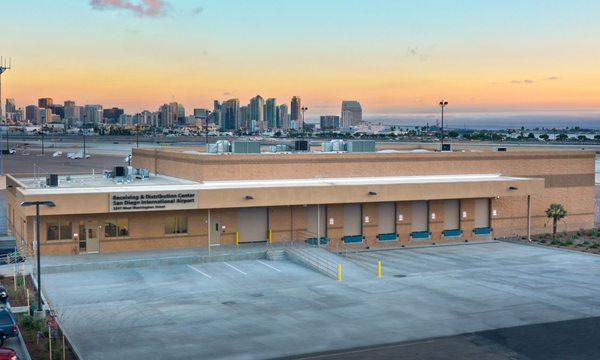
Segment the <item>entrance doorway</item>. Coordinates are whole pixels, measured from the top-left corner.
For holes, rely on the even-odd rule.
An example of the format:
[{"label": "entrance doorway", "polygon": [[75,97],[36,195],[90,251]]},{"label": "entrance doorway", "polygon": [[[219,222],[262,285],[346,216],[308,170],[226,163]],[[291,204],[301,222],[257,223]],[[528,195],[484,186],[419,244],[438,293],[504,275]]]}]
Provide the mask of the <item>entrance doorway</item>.
[{"label": "entrance doorway", "polygon": [[215,216],[210,216],[210,222],[209,226],[210,230],[210,242],[209,246],[219,246],[220,244],[221,224],[219,218]]},{"label": "entrance doorway", "polygon": [[86,222],[85,230],[86,242],[86,247],[85,252],[90,253],[99,253],[99,234],[97,222],[91,222]]}]

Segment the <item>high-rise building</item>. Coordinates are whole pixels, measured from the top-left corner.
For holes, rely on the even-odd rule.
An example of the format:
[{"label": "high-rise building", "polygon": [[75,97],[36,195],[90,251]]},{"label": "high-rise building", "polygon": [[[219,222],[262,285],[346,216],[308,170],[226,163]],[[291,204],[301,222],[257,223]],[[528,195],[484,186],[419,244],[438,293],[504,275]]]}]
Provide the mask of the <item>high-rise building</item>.
[{"label": "high-rise building", "polygon": [[182,104],[178,104],[178,123],[181,124],[185,124],[186,122],[185,118],[186,118],[185,112],[185,108]]},{"label": "high-rise building", "polygon": [[114,124],[116,124],[120,122],[120,116],[124,114],[124,110],[120,108],[114,107],[112,108],[103,110],[103,118],[107,120],[107,123]]},{"label": "high-rise building", "polygon": [[64,102],[64,119],[71,121],[75,121],[80,119],[80,112],[81,108],[77,106],[76,105],[74,101],[73,101],[68,100]]},{"label": "high-rise building", "polygon": [[58,116],[60,119],[64,119],[64,106],[62,105],[54,104],[52,108],[52,112],[53,114]]},{"label": "high-rise building", "polygon": [[52,98],[39,98],[38,101],[38,107],[41,108],[52,108],[53,106],[53,102]]},{"label": "high-rise building", "polygon": [[360,103],[357,101],[343,101],[342,104],[341,114],[342,116],[342,126],[347,127],[354,126],[362,122],[362,109]]},{"label": "high-rise building", "polygon": [[234,131],[240,128],[240,112],[239,99],[231,99],[224,102],[221,107],[221,130],[226,131]]},{"label": "high-rise building", "polygon": [[196,118],[204,119],[208,116],[209,112],[209,110],[208,109],[200,108],[194,108],[193,111],[193,116]]},{"label": "high-rise building", "polygon": [[320,125],[321,131],[325,131],[338,130],[340,126],[340,117],[335,115],[329,115],[325,116],[321,116],[320,119]]},{"label": "high-rise building", "polygon": [[33,105],[27,105],[25,109],[25,117],[26,121],[28,121],[34,124],[38,124],[39,122],[39,109],[37,106]]},{"label": "high-rise building", "polygon": [[159,110],[160,115],[159,118],[159,126],[164,128],[168,128],[172,127],[177,124],[178,120],[179,112],[179,107],[177,102],[173,102],[171,103],[162,105]]},{"label": "high-rise building", "polygon": [[289,115],[288,108],[287,104],[283,104],[277,107],[277,126],[278,128],[286,130],[290,128],[290,120]]},{"label": "high-rise building", "polygon": [[7,98],[6,100],[5,109],[6,114],[15,113],[17,109],[16,105],[15,100],[11,98]]},{"label": "high-rise building", "polygon": [[247,130],[251,128],[251,124],[250,107],[248,106],[241,106],[240,109],[240,128],[244,130]]},{"label": "high-rise building", "polygon": [[268,128],[271,129],[277,128],[279,127],[277,123],[277,110],[276,99],[274,98],[270,98],[266,100],[265,104],[264,119],[266,123]]},{"label": "high-rise building", "polygon": [[257,96],[251,99],[250,102],[250,114],[251,120],[255,121],[260,122],[264,121],[264,99],[259,95],[257,95]]},{"label": "high-rise building", "polygon": [[301,106],[302,108],[301,102],[301,98],[297,96],[293,96],[291,100],[291,104],[290,111],[291,115],[290,118],[291,120],[296,122],[296,124],[299,124],[301,119]]},{"label": "high-rise building", "polygon": [[38,115],[39,123],[43,125],[44,124],[52,123],[53,121],[53,117],[52,110],[49,108],[38,108],[39,116]]},{"label": "high-rise building", "polygon": [[89,104],[84,106],[83,111],[82,121],[84,124],[89,126],[101,123],[103,119],[103,112],[102,105],[94,104]]}]

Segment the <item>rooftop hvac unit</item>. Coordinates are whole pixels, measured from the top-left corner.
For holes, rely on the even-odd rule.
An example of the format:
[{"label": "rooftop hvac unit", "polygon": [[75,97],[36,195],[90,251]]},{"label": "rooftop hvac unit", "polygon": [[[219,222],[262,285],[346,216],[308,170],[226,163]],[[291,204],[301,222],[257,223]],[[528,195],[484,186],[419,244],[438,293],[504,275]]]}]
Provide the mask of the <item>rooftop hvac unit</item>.
[{"label": "rooftop hvac unit", "polygon": [[499,152],[506,152],[507,150],[507,148],[505,147],[498,147],[497,150]]},{"label": "rooftop hvac unit", "polygon": [[337,139],[335,140],[330,140],[332,141],[322,143],[322,151],[325,152],[334,152],[345,151],[345,143],[343,140]]},{"label": "rooftop hvac unit", "polygon": [[113,178],[119,177],[123,177],[126,175],[125,172],[125,167],[121,166],[115,166],[114,168],[113,166],[113,170],[112,174]]},{"label": "rooftop hvac unit", "polygon": [[53,187],[58,187],[58,175],[56,174],[48,174],[46,178],[46,186]]},{"label": "rooftop hvac unit", "polygon": [[289,145],[283,144],[279,144],[275,145],[271,145],[269,148],[270,151],[274,153],[287,152],[291,151],[291,147]]},{"label": "rooftop hvac unit", "polygon": [[451,144],[442,144],[442,148],[441,151],[444,152],[449,152],[453,151],[451,149]]},{"label": "rooftop hvac unit", "polygon": [[232,142],[232,152],[238,154],[259,154],[260,152],[260,142],[246,141],[236,141]]},{"label": "rooftop hvac unit", "polygon": [[294,150],[297,151],[308,151],[309,149],[309,142],[306,140],[296,140],[294,146]]},{"label": "rooftop hvac unit", "polygon": [[348,152],[375,152],[375,141],[373,140],[353,140],[347,142],[346,148]]}]

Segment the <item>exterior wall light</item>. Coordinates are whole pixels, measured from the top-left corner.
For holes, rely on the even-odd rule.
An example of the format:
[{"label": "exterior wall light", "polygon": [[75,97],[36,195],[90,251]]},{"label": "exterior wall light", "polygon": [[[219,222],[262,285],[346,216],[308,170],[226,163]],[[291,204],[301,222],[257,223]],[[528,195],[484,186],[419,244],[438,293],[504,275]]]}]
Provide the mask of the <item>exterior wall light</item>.
[{"label": "exterior wall light", "polygon": [[247,200],[252,200],[255,199],[251,196],[250,195],[246,195],[245,198]]},{"label": "exterior wall light", "polygon": [[377,193],[372,191],[371,190],[368,194],[368,195],[373,196],[377,195]]},{"label": "exterior wall light", "polygon": [[518,190],[518,188],[514,186],[510,186],[509,189],[510,190]]}]

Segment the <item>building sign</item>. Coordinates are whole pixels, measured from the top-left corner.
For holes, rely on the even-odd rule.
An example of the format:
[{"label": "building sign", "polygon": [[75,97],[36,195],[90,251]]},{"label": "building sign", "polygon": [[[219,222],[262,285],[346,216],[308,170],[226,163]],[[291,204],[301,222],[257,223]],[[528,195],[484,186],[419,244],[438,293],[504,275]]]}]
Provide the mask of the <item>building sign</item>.
[{"label": "building sign", "polygon": [[111,193],[109,200],[109,212],[148,211],[178,210],[193,209],[197,209],[197,195],[195,191],[157,191],[157,192]]}]

